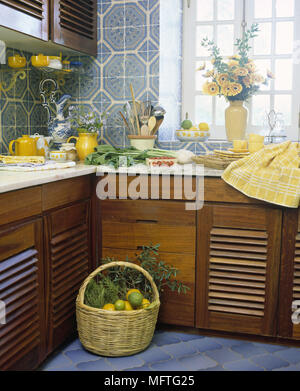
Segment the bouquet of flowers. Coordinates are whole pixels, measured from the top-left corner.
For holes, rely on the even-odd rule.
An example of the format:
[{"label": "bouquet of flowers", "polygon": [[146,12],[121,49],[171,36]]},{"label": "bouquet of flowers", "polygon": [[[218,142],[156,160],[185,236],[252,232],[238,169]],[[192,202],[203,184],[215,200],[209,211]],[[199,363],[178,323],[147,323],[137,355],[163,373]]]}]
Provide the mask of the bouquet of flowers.
[{"label": "bouquet of flowers", "polygon": [[75,109],[74,105],[69,108],[70,117],[70,121],[79,133],[95,133],[99,131],[104,125],[107,114],[106,112],[101,113],[100,115],[84,106],[78,105]]},{"label": "bouquet of flowers", "polygon": [[[256,37],[259,30],[258,24],[253,24],[250,29],[245,32],[242,38],[236,40],[235,45],[237,48],[237,54],[229,57],[226,62],[220,54],[220,50],[209,38],[204,38],[201,43],[202,46],[207,48],[212,57],[212,61],[213,69],[207,70],[203,76],[211,80],[206,82],[203,87],[203,93],[213,96],[224,96],[227,101],[244,101],[248,99],[259,90],[261,84],[267,85],[269,79],[273,79],[274,75],[269,71],[267,71],[266,78],[257,72],[255,64],[249,57],[249,52],[251,48],[249,44],[250,39]],[[206,63],[197,70],[202,71],[206,69]]]}]

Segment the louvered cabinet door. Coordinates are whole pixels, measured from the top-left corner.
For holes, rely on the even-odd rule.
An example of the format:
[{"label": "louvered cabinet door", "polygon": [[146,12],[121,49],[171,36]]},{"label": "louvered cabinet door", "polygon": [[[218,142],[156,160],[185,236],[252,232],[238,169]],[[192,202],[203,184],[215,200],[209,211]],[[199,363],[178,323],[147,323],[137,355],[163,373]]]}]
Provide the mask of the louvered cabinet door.
[{"label": "louvered cabinet door", "polygon": [[0,26],[6,27],[28,35],[48,41],[48,33],[49,29],[48,24],[48,0],[0,0]]},{"label": "louvered cabinet door", "polygon": [[44,291],[44,282],[41,244],[42,236],[42,226],[40,219],[4,230],[0,230],[0,290],[1,310],[5,302],[5,320],[1,315],[0,326],[0,370],[28,370],[36,368],[45,356]]},{"label": "louvered cabinet door", "polygon": [[91,266],[90,262],[91,256],[90,233],[90,201],[83,201],[51,213],[45,217],[46,268],[46,295],[48,304],[47,309],[46,319],[48,330],[48,352],[52,351],[69,337],[76,331],[75,312],[75,302],[79,288],[89,272]]},{"label": "louvered cabinet door", "polygon": [[282,237],[281,262],[279,301],[279,320],[278,335],[285,338],[300,339],[300,211],[294,209],[284,210]]},{"label": "louvered cabinet door", "polygon": [[56,43],[66,46],[72,49],[77,50],[90,55],[97,55],[97,0],[51,0],[52,27],[51,32],[51,40]]},{"label": "louvered cabinet door", "polygon": [[266,206],[234,205],[207,205],[198,212],[198,243],[196,290],[196,327],[227,331],[264,335],[274,335],[276,331],[276,313],[277,307],[281,236],[281,210]]}]

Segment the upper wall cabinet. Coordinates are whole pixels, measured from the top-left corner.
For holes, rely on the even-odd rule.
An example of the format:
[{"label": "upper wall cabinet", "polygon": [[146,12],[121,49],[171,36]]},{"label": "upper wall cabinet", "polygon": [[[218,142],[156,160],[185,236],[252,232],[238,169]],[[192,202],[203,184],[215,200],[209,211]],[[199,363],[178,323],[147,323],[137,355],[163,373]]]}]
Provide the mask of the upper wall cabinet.
[{"label": "upper wall cabinet", "polygon": [[56,43],[69,47],[76,50],[83,51],[92,55],[97,55],[97,0],[50,0],[51,8],[51,18],[52,22],[51,35],[51,40]]},{"label": "upper wall cabinet", "polygon": [[31,36],[42,39],[47,41],[49,36],[48,0],[0,0],[0,25]]},{"label": "upper wall cabinet", "polygon": [[31,52],[40,52],[48,54],[57,54],[60,50],[66,53],[75,54],[79,52],[90,55],[97,55],[97,0],[0,0],[0,39],[6,42],[7,46]]}]

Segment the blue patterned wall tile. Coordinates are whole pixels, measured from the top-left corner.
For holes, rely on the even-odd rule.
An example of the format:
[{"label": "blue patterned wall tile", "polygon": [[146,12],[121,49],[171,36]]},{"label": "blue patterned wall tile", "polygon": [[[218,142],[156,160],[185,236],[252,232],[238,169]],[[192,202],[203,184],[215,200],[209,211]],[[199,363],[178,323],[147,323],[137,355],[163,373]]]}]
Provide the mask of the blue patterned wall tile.
[{"label": "blue patterned wall tile", "polygon": [[103,81],[103,87],[106,92],[110,95],[113,100],[120,100],[124,99],[125,89],[125,78],[120,78],[114,77],[116,78],[104,78]]},{"label": "blue patterned wall tile", "polygon": [[150,89],[153,94],[158,97],[159,95],[159,77],[157,76],[151,77],[153,76],[149,77],[149,83]]},{"label": "blue patterned wall tile", "polygon": [[125,6],[125,26],[136,26],[134,27],[141,26],[145,26],[147,21],[146,16],[145,10],[136,3],[130,1],[126,1]]},{"label": "blue patterned wall tile", "polygon": [[150,64],[149,71],[150,69],[150,75],[154,76],[157,75],[157,76],[159,75],[160,63],[159,52],[152,60]]},{"label": "blue patterned wall tile", "polygon": [[125,69],[125,55],[124,55],[117,54],[112,56],[111,60],[106,64],[105,65],[103,69],[103,77],[107,78],[108,77],[124,77]]},{"label": "blue patterned wall tile", "polygon": [[111,8],[103,15],[103,27],[106,28],[119,28],[124,26],[125,20],[125,11],[124,4],[117,3],[113,3]]},{"label": "blue patterned wall tile", "polygon": [[149,8],[150,10],[155,7],[156,7],[157,4],[159,4],[160,0],[149,0]]},{"label": "blue patterned wall tile", "polygon": [[26,110],[26,109],[22,103],[18,102],[16,102],[16,127],[20,127],[23,125],[27,127],[28,116]]},{"label": "blue patterned wall tile", "polygon": [[137,49],[142,50],[144,49],[139,48],[140,45],[141,47],[146,37],[146,35],[147,31],[146,26],[140,26],[138,27],[125,27],[125,51],[133,50]]},{"label": "blue patterned wall tile", "polygon": [[125,139],[125,132],[124,128],[108,127],[105,130],[105,137],[109,142],[110,143],[116,147],[124,147]]},{"label": "blue patterned wall tile", "polygon": [[131,100],[131,95],[130,84],[132,84],[134,92],[135,98],[140,99],[141,99],[142,95],[145,91],[147,84],[147,78],[143,76],[139,76],[137,77],[127,77],[125,80],[125,94],[124,96],[125,100]]},{"label": "blue patterned wall tile", "polygon": [[153,25],[159,25],[160,21],[160,9],[158,5],[157,7],[156,7],[152,9],[151,8],[150,17],[150,24]]},{"label": "blue patterned wall tile", "polygon": [[124,27],[120,27],[122,28],[107,28],[103,29],[103,39],[112,49],[112,51],[119,52],[123,52],[125,49],[125,31]]},{"label": "blue patterned wall tile", "polygon": [[16,107],[15,102],[6,102],[5,106],[3,108],[1,113],[2,121],[1,120],[2,126],[11,127],[15,126],[16,122]]},{"label": "blue patterned wall tile", "polygon": [[95,94],[99,91],[101,83],[99,77],[88,77],[82,76],[80,79],[80,88],[79,92],[81,101],[82,100],[87,100],[92,99]]},{"label": "blue patterned wall tile", "polygon": [[146,76],[146,64],[137,55],[133,54],[126,54],[125,57],[125,77],[131,77]]},{"label": "blue patterned wall tile", "polygon": [[159,47],[160,31],[160,26],[158,25],[150,25],[149,28],[149,35],[153,42],[157,47]]}]

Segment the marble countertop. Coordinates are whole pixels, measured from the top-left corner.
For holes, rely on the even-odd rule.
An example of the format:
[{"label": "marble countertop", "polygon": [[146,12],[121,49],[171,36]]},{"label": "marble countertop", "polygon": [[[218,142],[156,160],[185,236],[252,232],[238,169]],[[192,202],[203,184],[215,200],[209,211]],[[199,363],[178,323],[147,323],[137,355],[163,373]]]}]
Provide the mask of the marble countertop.
[{"label": "marble countertop", "polygon": [[25,172],[4,171],[0,171],[0,193],[6,192],[43,184],[60,180],[81,176],[96,173],[97,166],[89,166],[81,164],[78,164],[74,167],[62,169],[58,169],[45,171]]},{"label": "marble countertop", "polygon": [[223,171],[206,168],[201,168],[201,166],[192,165],[188,165],[177,167],[177,169],[165,168],[150,170],[150,168],[144,165],[138,165],[133,167],[116,169],[106,166],[90,166],[82,164],[77,164],[75,167],[45,171],[27,172],[0,171],[0,193],[3,193],[11,191],[56,181],[95,173],[95,174],[100,175],[106,173],[113,173],[144,174],[177,175],[187,175],[213,177],[221,177]]}]

